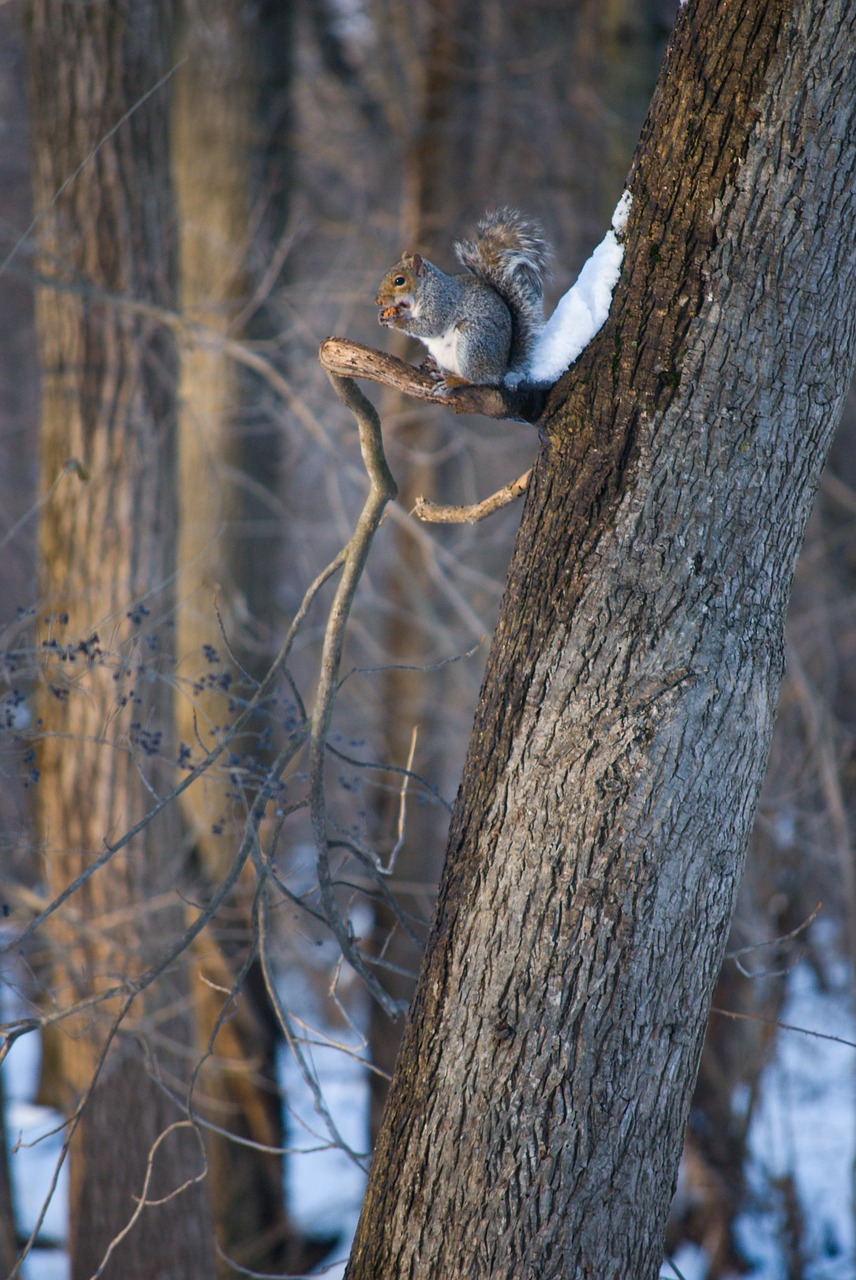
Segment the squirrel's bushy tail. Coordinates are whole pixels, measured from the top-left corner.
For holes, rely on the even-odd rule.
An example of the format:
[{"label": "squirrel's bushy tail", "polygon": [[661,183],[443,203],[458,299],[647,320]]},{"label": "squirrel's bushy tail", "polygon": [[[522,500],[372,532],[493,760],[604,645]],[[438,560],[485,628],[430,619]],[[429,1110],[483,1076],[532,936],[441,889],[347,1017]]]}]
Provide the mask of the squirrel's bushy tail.
[{"label": "squirrel's bushy tail", "polygon": [[507,302],[513,318],[513,333],[509,368],[511,373],[524,371],[543,323],[543,291],[550,250],[540,226],[511,208],[504,207],[488,214],[477,224],[475,240],[455,243],[454,249],[459,261],[468,269],[491,285]]}]

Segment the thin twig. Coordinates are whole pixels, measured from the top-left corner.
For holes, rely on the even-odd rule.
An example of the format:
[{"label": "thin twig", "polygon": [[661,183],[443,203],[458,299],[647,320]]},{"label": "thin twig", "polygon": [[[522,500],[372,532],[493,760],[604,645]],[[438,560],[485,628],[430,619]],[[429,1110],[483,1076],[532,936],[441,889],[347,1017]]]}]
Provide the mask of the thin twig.
[{"label": "thin twig", "polygon": [[257,898],[258,910],[257,922],[259,941],[259,954],[266,988],[279,1025],[287,1044],[299,1067],[305,1082],[312,1093],[316,1111],[323,1120],[336,1147],[342,1150],[364,1173],[367,1169],[366,1159],[351,1148],[342,1135],[331,1114],[318,1081],[311,1069],[300,1046],[300,1038],[294,1035],[289,1014],[284,1005],[270,965],[268,946],[268,923],[269,903],[265,885]]},{"label": "thin twig", "polygon": [[822,909],[822,904],[820,901],[804,921],[789,932],[775,938],[726,952],[725,959],[733,959],[772,946],[776,946],[794,939],[807,929],[814,921]]},{"label": "thin twig", "polygon": [[[172,791],[156,804],[118,840],[111,844],[47,905],[42,912],[29,923],[14,940],[0,947],[0,956],[13,945],[20,949],[48,919],[99,870],[124,848],[168,806],[211,767],[253,716],[270,692],[281,669],[286,663],[298,631],[317,593],[344,562],[346,553],[344,548],[322,571],[309,587],[289,628],[280,651],[256,691],[243,710],[218,742]],[[300,735],[299,746],[305,738],[306,728],[300,725],[289,741],[294,741],[296,735]]]},{"label": "thin twig", "polygon": [[459,506],[438,504],[418,496],[411,513],[424,522],[441,523],[476,523],[508,505],[525,493],[532,472],[531,468],[522,475],[485,499],[473,504]]},{"label": "thin twig", "polygon": [[778,1019],[765,1017],[761,1015],[728,1010],[713,1005],[711,1012],[734,1020],[755,1021],[784,1030],[796,1032],[810,1037],[832,1042],[856,1049],[856,1043],[841,1037],[782,1022]]},{"label": "thin twig", "polygon": [[418,726],[414,725],[412,733],[408,758],[400,790],[398,822],[397,827],[397,840],[391,851],[387,866],[380,868],[385,876],[393,873],[398,854],[403,846],[405,837],[406,804],[408,784],[414,756],[418,730]]},{"label": "thin twig", "polygon": [[[98,1280],[103,1274],[115,1249],[127,1236],[141,1216],[143,1211],[147,1207],[159,1206],[176,1197],[189,1187],[201,1181],[207,1176],[208,1164],[202,1143],[194,1123],[189,1120],[181,1120],[171,1124],[159,1134],[149,1151],[141,1194],[137,1201],[134,1211],[123,1229],[116,1234],[110,1242],[97,1269],[89,1279]],[[186,1180],[167,1195],[155,1200],[148,1200],[147,1195],[152,1176],[155,1157],[161,1144],[170,1133],[182,1128],[190,1128],[196,1134],[202,1156],[203,1167],[200,1173]]]},{"label": "thin twig", "polygon": [[348,961],[390,1017],[397,1017],[402,1008],[388,994],[372,972],[354,940],[350,924],[342,915],[336,901],[330,867],[324,775],[327,742],[339,680],[346,627],[358,584],[367,560],[369,550],[387,505],[397,495],[397,486],[385,459],[379,418],[374,408],[352,381],[330,374],[330,380],[339,398],[353,413],[357,421],[362,455],[370,483],[368,495],[347,548],[345,562],[325,630],[315,702],[312,714],[309,747],[308,787],[310,800],[310,813],[321,901],[328,923]]}]

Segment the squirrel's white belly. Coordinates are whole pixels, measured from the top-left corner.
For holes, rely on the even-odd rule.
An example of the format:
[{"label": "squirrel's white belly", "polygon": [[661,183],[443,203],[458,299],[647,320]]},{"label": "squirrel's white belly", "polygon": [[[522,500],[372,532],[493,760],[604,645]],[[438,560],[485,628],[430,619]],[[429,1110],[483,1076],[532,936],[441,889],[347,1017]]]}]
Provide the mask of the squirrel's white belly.
[{"label": "squirrel's white belly", "polygon": [[438,336],[420,337],[420,340],[427,349],[440,368],[448,372],[463,376],[458,360],[458,348],[460,336],[460,331],[455,326]]}]

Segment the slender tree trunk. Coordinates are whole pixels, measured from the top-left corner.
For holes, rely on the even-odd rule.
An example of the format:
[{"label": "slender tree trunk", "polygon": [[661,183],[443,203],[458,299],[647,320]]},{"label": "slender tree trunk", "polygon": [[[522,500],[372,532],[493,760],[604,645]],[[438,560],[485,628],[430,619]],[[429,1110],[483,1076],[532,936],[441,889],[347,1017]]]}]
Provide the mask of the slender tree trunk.
[{"label": "slender tree trunk", "polygon": [[[171,67],[171,5],[156,0],[70,5],[62,0],[31,0],[28,13],[36,208],[45,211],[39,229],[41,271],[56,281],[38,292],[38,321],[43,374],[40,630],[43,664],[39,807],[49,894],[58,895],[146,814],[174,781],[172,621],[176,538],[175,433],[176,358],[172,340],[158,323],[92,294],[93,289],[158,305],[173,306],[173,205],[168,163],[167,89],[156,85]],[[181,1102],[192,1061],[194,1022],[186,967],[172,966],[127,1007],[124,995],[89,1004],[62,1023],[61,1068],[71,1112],[84,1105],[71,1145],[70,1255],[73,1280],[91,1277],[135,1211],[152,1155],[151,1204],[116,1248],[103,1274],[128,1280],[211,1278],[213,1259],[201,1144],[185,1123]],[[127,997],[184,929],[184,908],[175,888],[183,863],[176,810],[172,805],[76,890],[70,908],[57,914],[55,1000],[61,1009],[121,985]]]},{"label": "slender tree trunk", "polygon": [[720,962],[768,748],[783,658],[783,624],[796,556],[851,372],[856,338],[856,285],[850,253],[856,202],[856,89],[852,56],[853,0],[702,3],[682,7],[631,177],[633,200],[625,266],[606,328],[551,397],[453,822],[438,911],[390,1096],[348,1278],[384,1275],[645,1280],[656,1275],[711,994]]},{"label": "slender tree trunk", "polygon": [[18,1253],[16,1237],[16,1221],[8,1158],[7,1135],[5,1120],[6,1097],[2,1077],[0,1075],[0,1141],[2,1145],[0,1149],[0,1267],[5,1275],[9,1275],[13,1269]]},{"label": "slender tree trunk", "polygon": [[[211,746],[234,715],[236,699],[251,694],[242,672],[261,676],[272,630],[274,537],[257,531],[262,519],[270,530],[272,510],[248,496],[271,488],[278,458],[273,429],[259,425],[258,393],[226,346],[243,338],[252,324],[258,334],[265,296],[253,300],[254,277],[270,272],[287,203],[287,182],[275,167],[274,152],[282,147],[282,95],[272,104],[271,81],[287,87],[291,50],[283,36],[291,5],[281,4],[274,20],[266,5],[203,0],[184,7],[177,52],[184,60],[174,82],[171,141],[179,221],[179,298],[183,319],[204,329],[205,337],[182,350],[178,417],[181,518],[178,552],[177,670],[180,684],[176,707],[179,738],[194,755]],[[228,1257],[257,1270],[302,1270],[318,1257],[304,1252],[285,1214],[282,1157],[273,1152],[285,1145],[282,1101],[274,1072],[278,1033],[258,964],[252,962],[240,997],[240,1014],[222,1025],[200,1076],[206,1116],[220,1128],[206,1134],[212,1199],[219,1238]],[[228,769],[214,769],[182,793],[182,805],[199,865],[207,885],[218,885],[234,859],[243,803]],[[255,883],[251,874],[223,929],[213,927],[200,947],[200,966],[214,981],[198,983],[196,994],[201,1044],[205,1047],[251,940],[250,912]],[[256,732],[235,745],[249,793],[265,762]]]}]

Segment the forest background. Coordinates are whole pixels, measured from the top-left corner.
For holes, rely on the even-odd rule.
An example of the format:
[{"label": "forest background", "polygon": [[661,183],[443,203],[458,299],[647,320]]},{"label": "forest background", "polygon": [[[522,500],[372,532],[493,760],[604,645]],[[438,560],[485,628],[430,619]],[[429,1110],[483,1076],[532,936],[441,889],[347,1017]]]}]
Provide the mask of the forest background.
[{"label": "forest background", "polygon": [[[72,1274],[93,1275],[124,1224],[152,1147],[190,1086],[206,1144],[207,1178],[196,1183],[196,1132],[171,1131],[174,1167],[186,1165],[202,1228],[181,1274],[209,1274],[215,1253],[253,1271],[304,1271],[337,1243],[294,1224],[282,1191],[291,1135],[281,1093],[283,1051],[315,1083],[305,1011],[371,1065],[373,1134],[401,1033],[393,1002],[407,1002],[436,891],[448,823],[519,513],[514,505],[478,525],[424,526],[409,514],[418,495],[458,504],[479,500],[527,470],[537,445],[533,428],[453,416],[384,394],[378,400],[398,496],[352,610],[326,780],[327,806],[340,837],[330,898],[311,859],[300,733],[319,667],[330,592],[303,597],[348,540],[366,489],[352,418],[339,406],[315,357],[320,340],[334,332],[382,346],[372,301],[381,272],[407,246],[449,266],[451,245],[487,207],[510,203],[541,219],[556,250],[549,302],[561,295],[604,232],[625,180],[676,12],[672,4],[440,3],[199,3],[149,6],[149,44],[135,52],[109,25],[75,28],[68,4],[3,5],[0,72],[4,335],[0,350],[3,707],[2,874],[8,930],[32,929],[6,974],[43,1044],[40,1098],[79,1117],[70,1130]],[[778,1017],[794,966],[810,965],[820,986],[834,984],[856,941],[853,861],[855,396],[851,393],[800,561],[788,630],[788,659],[771,762],[724,970],[711,1017],[668,1247],[689,1239],[705,1246],[713,1278],[745,1264],[733,1224],[746,1205],[745,1146],[762,1071],[776,1051]],[[129,541],[107,539],[117,491],[106,488],[93,509],[67,490],[95,493],[91,459],[61,449],[57,425],[74,401],[85,433],[128,394],[123,371],[138,362],[152,379],[147,412],[176,415],[177,490],[161,483],[157,450],[142,463],[133,504],[121,496]],[[32,921],[78,877],[67,832],[95,851],[135,825],[149,800],[196,767],[239,716],[241,732],[169,809],[169,834],[155,830],[150,880],[116,854],[37,930]],[[143,1054],[123,1072],[101,1069],[106,1039],[119,1018],[115,976],[144,973],[153,945],[214,901],[210,919],[169,968],[169,992],[121,1025]],[[369,1001],[342,959],[332,909],[343,902],[371,940],[387,1002]],[[221,895],[247,831],[261,831],[282,890],[269,920],[260,909],[256,876],[241,872]],[[114,1248],[117,1271],[176,1245],[150,1210]],[[804,1232],[798,1195],[779,1187],[784,1253],[800,1275]],[[131,563],[166,555],[157,590],[118,595]],[[123,207],[150,198],[144,244],[123,241]],[[21,1251],[6,1191],[0,1265],[10,1275]],[[170,691],[152,721],[133,712],[143,682]],[[265,678],[295,617],[303,626],[272,680]],[[174,501],[178,542],[159,547],[156,534]],[[280,795],[266,790],[276,757],[288,760]],[[145,421],[116,444],[145,451]],[[383,891],[369,864],[378,856],[391,871]],[[176,351],[158,348],[158,325],[175,337]],[[275,810],[256,822],[254,806],[262,793]],[[111,1137],[122,1118],[121,1172]],[[105,744],[123,765],[104,770]],[[329,1116],[322,1141],[339,1141]]]}]

